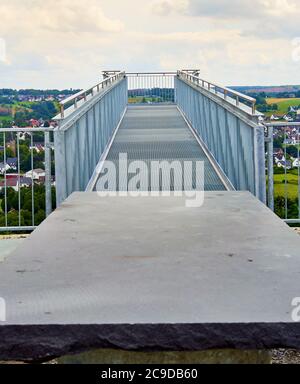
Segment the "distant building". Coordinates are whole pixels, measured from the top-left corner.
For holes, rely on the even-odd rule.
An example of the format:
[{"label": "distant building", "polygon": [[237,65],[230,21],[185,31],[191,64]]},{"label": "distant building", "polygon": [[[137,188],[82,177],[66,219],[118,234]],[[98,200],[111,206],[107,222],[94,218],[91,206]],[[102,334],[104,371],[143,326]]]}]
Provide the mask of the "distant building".
[{"label": "distant building", "polygon": [[286,161],[279,161],[277,162],[277,166],[280,168],[284,168],[289,170],[290,169],[292,168],[292,162],[288,160]]},{"label": "distant building", "polygon": [[29,148],[32,149],[36,151],[38,153],[44,152],[44,143],[35,143],[34,145]]},{"label": "distant building", "polygon": [[286,161],[285,157],[283,153],[279,153],[274,155],[275,162],[277,165],[280,161],[282,163]]},{"label": "distant building", "polygon": [[33,127],[39,127],[40,126],[40,122],[39,121],[35,119],[31,119],[30,122],[30,126]]},{"label": "distant building", "polygon": [[281,148],[274,148],[274,154],[277,155],[283,155],[284,153],[283,149]]},{"label": "distant building", "polygon": [[42,169],[34,169],[29,171],[25,174],[26,179],[27,178],[28,178],[40,181],[41,180],[44,178],[45,178],[45,171]]},{"label": "distant building", "polygon": [[22,176],[20,179],[20,186],[23,187],[28,187],[32,186],[32,179],[27,177]]},{"label": "distant building", "polygon": [[293,163],[293,167],[299,168],[300,166],[300,158],[298,158],[294,160]]},{"label": "distant building", "polygon": [[297,112],[297,109],[299,108],[292,106],[290,106],[289,109],[289,113],[293,113]]},{"label": "distant building", "polygon": [[18,163],[18,159],[16,158],[7,158],[7,163],[10,169],[17,170]]},{"label": "distant building", "polygon": [[19,175],[15,173],[7,173],[6,175],[6,179],[18,179]]},{"label": "distant building", "polygon": [[18,191],[19,187],[18,178],[12,178],[10,179],[6,179],[6,181],[4,180],[0,180],[0,189],[1,191],[6,188],[12,188],[16,191]]},{"label": "distant building", "polygon": [[276,115],[272,115],[270,118],[270,120],[276,121],[281,119],[281,117]]},{"label": "distant building", "polygon": [[5,165],[2,161],[0,164],[0,174],[2,174],[2,175],[11,168],[9,166],[7,163]]}]

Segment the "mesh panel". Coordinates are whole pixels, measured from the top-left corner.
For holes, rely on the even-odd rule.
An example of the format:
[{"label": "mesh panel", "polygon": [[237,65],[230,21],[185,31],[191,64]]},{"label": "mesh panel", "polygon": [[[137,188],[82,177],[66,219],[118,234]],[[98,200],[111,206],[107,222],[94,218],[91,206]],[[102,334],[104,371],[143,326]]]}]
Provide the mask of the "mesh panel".
[{"label": "mesh panel", "polygon": [[[198,185],[204,184],[204,190],[211,191],[216,191],[225,190],[224,186],[205,154],[195,139],[185,122],[183,118],[175,106],[136,106],[129,107],[106,159],[111,161],[116,165],[117,173],[117,181],[116,190],[132,190],[131,186],[126,184],[126,174],[119,170],[119,153],[126,153],[128,159],[127,166],[134,161],[142,161],[146,163],[139,169],[139,174],[148,176],[148,184],[140,186],[141,190],[151,190],[152,183],[152,190],[187,190],[196,189]],[[151,176],[151,167],[153,161],[166,161],[170,163],[178,161],[181,165],[183,170],[184,162],[189,161],[193,163],[192,169],[186,169],[185,174],[185,181],[178,176],[174,177],[173,171],[169,172],[170,176],[170,182],[162,177],[163,173],[167,174],[169,170],[168,165],[163,163],[159,170],[156,167],[152,168],[152,179]],[[196,173],[196,161],[204,161],[204,180],[201,180],[202,175]],[[104,175],[106,171],[104,170],[100,177]],[[134,172],[130,177],[134,176]]]}]

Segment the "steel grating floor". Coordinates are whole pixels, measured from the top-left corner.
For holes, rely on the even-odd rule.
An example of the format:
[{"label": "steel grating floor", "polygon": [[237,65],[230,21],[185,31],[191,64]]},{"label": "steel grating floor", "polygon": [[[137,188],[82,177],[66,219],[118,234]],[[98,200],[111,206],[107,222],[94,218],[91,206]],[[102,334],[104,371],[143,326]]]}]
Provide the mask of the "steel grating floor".
[{"label": "steel grating floor", "polygon": [[[120,170],[119,157],[120,154],[126,154],[127,158],[127,166],[134,161],[143,161],[139,170],[142,175],[147,172],[148,185],[137,185],[142,190],[157,190],[161,191],[168,190],[191,190],[196,189],[210,191],[222,191],[226,189],[222,181],[187,125],[181,114],[175,105],[153,106],[129,106],[127,111],[106,159],[114,163],[116,167],[117,177],[117,185],[112,187],[107,184],[105,185],[102,177],[108,172],[104,167],[96,185],[96,190],[111,189],[119,191],[127,190],[131,190],[130,186]],[[184,172],[185,178],[180,179],[173,176],[175,174],[169,172],[170,180],[166,180],[162,178],[162,171],[158,169],[152,169],[152,178],[155,174],[159,183],[159,188],[154,187],[153,179],[151,181],[151,165],[153,161],[157,161],[161,162],[166,161],[170,163],[174,161],[179,161],[183,169],[184,162],[190,161],[193,166]],[[204,161],[204,179],[202,173],[196,172],[196,161]],[[168,165],[160,164],[162,169],[166,169]]]}]

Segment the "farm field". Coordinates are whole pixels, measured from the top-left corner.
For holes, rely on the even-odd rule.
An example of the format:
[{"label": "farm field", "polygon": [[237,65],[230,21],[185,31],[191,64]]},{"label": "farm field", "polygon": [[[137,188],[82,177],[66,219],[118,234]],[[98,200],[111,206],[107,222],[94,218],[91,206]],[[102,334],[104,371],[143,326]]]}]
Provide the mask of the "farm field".
[{"label": "farm field", "polygon": [[162,98],[156,97],[141,96],[137,96],[135,97],[129,97],[128,102],[129,104],[140,103],[149,103],[153,102],[155,103],[163,101],[160,99]]},{"label": "farm field", "polygon": [[299,106],[300,104],[300,98],[267,98],[266,101],[268,105],[277,104],[278,106],[278,111],[275,111],[275,113],[283,114],[288,112],[288,108],[291,106]]},{"label": "farm field", "polygon": [[274,195],[277,196],[282,196],[284,197],[286,193],[286,189],[288,198],[295,199],[298,197],[298,183],[299,185],[298,177],[296,174],[292,174],[288,173],[286,176],[287,181],[287,189],[286,187],[285,184],[285,175],[283,174],[275,174],[274,177]]}]

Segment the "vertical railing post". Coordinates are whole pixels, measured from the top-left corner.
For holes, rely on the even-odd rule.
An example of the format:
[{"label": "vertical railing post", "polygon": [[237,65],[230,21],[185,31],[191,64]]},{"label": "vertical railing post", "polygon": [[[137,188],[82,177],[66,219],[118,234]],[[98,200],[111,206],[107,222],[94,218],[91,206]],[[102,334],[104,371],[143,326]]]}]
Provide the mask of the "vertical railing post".
[{"label": "vertical railing post", "polygon": [[268,129],[268,136],[267,153],[267,157],[268,177],[268,206],[273,212],[274,210],[274,161],[273,157],[274,151],[273,133],[274,129],[273,126],[269,126]]},{"label": "vertical railing post", "polygon": [[51,176],[51,155],[50,136],[50,132],[45,132],[44,142],[45,146],[45,189],[46,209],[46,217],[50,215],[52,211],[52,197]]},{"label": "vertical railing post", "polygon": [[65,137],[65,132],[59,128],[54,131],[54,136],[55,158],[55,170],[56,190],[56,194],[57,206],[60,206],[62,202],[66,199],[68,195],[67,182],[66,156]]}]

